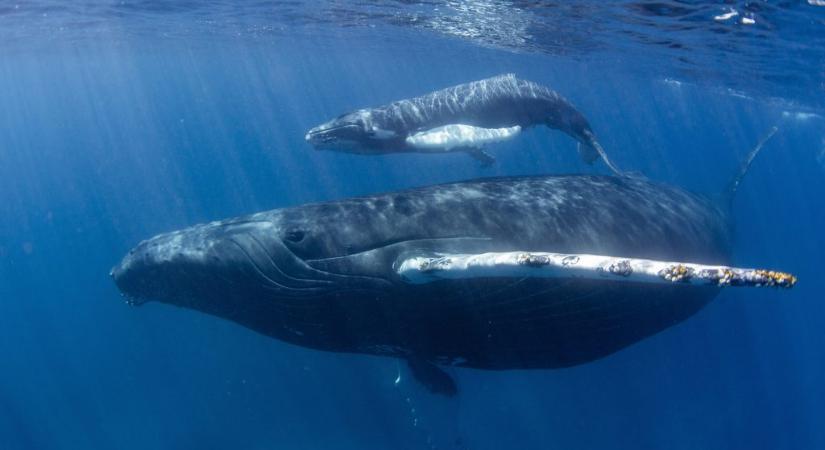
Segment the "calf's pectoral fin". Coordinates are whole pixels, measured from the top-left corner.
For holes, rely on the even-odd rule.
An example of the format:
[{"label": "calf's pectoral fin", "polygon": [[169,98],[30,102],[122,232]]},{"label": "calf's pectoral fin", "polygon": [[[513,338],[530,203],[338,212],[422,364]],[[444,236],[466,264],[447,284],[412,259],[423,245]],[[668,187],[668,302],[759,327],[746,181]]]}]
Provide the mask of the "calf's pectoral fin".
[{"label": "calf's pectoral fin", "polygon": [[443,152],[458,151],[462,149],[471,147],[476,148],[489,144],[507,140],[520,133],[521,127],[517,125],[512,127],[500,128],[486,128],[463,124],[448,124],[437,127],[420,131],[406,137],[405,141],[408,146],[418,151],[425,152]]},{"label": "calf's pectoral fin", "polygon": [[597,159],[601,158],[611,171],[617,176],[624,176],[624,174],[611,162],[603,148],[591,131],[585,130],[582,134],[581,139],[585,140],[583,143],[580,139],[578,146],[578,151],[580,155],[586,163],[591,164]]},{"label": "calf's pectoral fin", "polygon": [[492,166],[496,161],[495,157],[485,151],[481,148],[477,147],[470,147],[462,150],[466,151],[472,158],[480,162],[481,166],[486,168]]},{"label": "calf's pectoral fin", "polygon": [[456,383],[449,374],[444,371],[433,364],[420,358],[410,357],[407,361],[408,366],[413,377],[432,393],[451,397],[456,395],[458,391]]}]

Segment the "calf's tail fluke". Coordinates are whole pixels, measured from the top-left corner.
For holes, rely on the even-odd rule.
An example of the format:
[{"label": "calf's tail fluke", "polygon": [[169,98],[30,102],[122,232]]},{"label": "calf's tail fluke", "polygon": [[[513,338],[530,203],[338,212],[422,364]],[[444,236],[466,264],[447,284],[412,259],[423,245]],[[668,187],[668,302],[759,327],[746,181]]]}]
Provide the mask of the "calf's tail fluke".
[{"label": "calf's tail fluke", "polygon": [[591,131],[586,130],[582,132],[584,140],[584,142],[580,142],[578,149],[581,156],[586,162],[591,163],[600,157],[615,176],[623,176],[624,174],[611,162],[606,153]]}]

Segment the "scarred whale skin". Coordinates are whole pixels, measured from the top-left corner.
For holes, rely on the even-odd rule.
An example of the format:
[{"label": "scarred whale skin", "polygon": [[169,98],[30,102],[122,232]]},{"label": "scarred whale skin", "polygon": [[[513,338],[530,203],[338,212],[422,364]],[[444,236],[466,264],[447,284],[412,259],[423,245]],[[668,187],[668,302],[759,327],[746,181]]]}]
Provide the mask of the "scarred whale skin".
[{"label": "scarred whale skin", "polygon": [[708,303],[719,290],[710,286],[636,284],[606,280],[576,280],[496,278],[440,281],[419,285],[407,283],[397,275],[393,267],[404,258],[420,254],[524,250],[617,255],[641,258],[727,264],[730,259],[730,229],[725,212],[706,199],[680,189],[633,178],[569,175],[475,180],[274,210],[202,225],[154,237],[137,245],[111,272],[119,289],[136,302],[155,300],[215,315],[274,338],[315,349],[401,357],[412,361],[490,369],[555,368],[579,364],[603,357],[686,319]]}]

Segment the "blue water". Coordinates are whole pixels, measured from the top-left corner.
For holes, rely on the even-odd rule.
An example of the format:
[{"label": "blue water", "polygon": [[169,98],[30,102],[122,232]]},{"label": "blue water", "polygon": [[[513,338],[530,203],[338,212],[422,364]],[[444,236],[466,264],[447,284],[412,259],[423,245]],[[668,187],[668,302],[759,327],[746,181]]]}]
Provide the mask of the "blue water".
[{"label": "blue water", "polygon": [[[825,315],[821,266],[825,248],[825,8],[816,2],[622,2],[603,7],[599,1],[574,7],[544,2],[466,1],[430,2],[242,2],[90,1],[70,3],[46,0],[0,4],[0,362],[0,448],[5,449],[464,449],[536,448],[825,449]],[[499,163],[486,170],[464,155],[371,157],[312,151],[303,140],[306,129],[350,109],[378,104],[505,72],[545,84],[561,92],[586,115],[614,162],[650,178],[708,194],[720,191],[754,143],[774,124],[781,129],[755,162],[736,199],[735,263],[793,271],[801,280],[793,290],[729,289],[691,319],[603,360],[565,370],[493,372],[452,369],[462,391],[454,400],[431,395],[413,381],[391,359],[316,352],[268,339],[225,321],[153,302],[138,308],[125,306],[107,272],[138,240],[197,223],[271,208],[481,176],[606,171],[581,163],[570,137],[540,128],[492,149]]]}]

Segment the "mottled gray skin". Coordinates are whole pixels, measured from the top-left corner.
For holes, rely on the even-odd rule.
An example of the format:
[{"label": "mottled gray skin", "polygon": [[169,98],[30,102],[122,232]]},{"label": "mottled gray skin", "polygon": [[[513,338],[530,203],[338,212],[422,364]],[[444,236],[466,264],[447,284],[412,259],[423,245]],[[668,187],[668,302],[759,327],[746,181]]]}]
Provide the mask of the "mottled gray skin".
[{"label": "mottled gray skin", "polygon": [[499,278],[440,281],[423,285],[410,285],[396,275],[393,265],[408,256],[435,252],[526,251],[573,252],[721,264],[730,263],[731,234],[725,213],[703,198],[677,188],[629,178],[575,175],[484,179],[282,209],[198,226],[144,240],[111,272],[121,292],[139,302],[152,299],[228,319],[263,334],[298,345],[328,351],[372,354],[484,369],[556,368],[579,364],[603,357],[688,318],[713,298],[719,289],[711,286],[634,284],[603,280],[516,279]]},{"label": "mottled gray skin", "polygon": [[519,79],[512,74],[507,74],[443,89],[423,96],[397,101],[387,105],[351,112],[311,129],[306,136],[306,140],[317,148],[364,154],[378,154],[422,151],[406,144],[405,138],[418,132],[450,124],[461,124],[487,128],[502,128],[520,125],[523,129],[542,124],[563,131],[585,145],[580,148],[583,159],[589,163],[595,161],[603,151],[598,143],[588,122],[578,110],[557,92],[533,82]]}]

